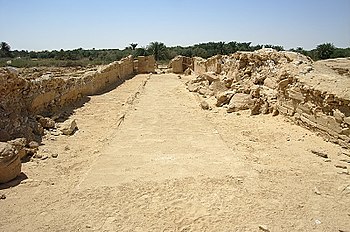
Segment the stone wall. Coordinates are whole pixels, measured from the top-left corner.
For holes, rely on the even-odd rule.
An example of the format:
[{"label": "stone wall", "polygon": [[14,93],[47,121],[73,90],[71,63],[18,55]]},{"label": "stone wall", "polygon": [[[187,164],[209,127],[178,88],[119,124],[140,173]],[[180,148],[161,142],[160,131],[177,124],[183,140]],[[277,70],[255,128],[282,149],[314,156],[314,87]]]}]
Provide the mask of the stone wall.
[{"label": "stone wall", "polygon": [[154,57],[155,56],[138,56],[136,61],[135,70],[138,73],[154,73],[155,71],[155,67],[156,63]]},{"label": "stone wall", "polygon": [[177,56],[173,59],[172,59],[169,65],[173,73],[184,73],[184,71],[188,69],[193,70],[193,59],[191,58],[186,57],[182,56]]},{"label": "stone wall", "polygon": [[314,62],[309,58],[297,53],[289,52],[280,52],[270,49],[263,49],[253,52],[238,52],[228,56],[215,56],[208,59],[193,58],[195,78],[187,83],[187,87],[190,91],[199,93],[207,98],[216,97],[216,106],[227,108],[227,112],[250,109],[252,114],[268,113],[283,114],[299,124],[320,132],[334,142],[338,143],[345,147],[350,147],[350,78],[343,76],[318,62]]},{"label": "stone wall", "polygon": [[206,59],[205,59],[198,57],[194,57],[193,60],[194,65],[194,69],[195,73],[200,74],[206,73],[207,71]]},{"label": "stone wall", "polygon": [[[74,103],[86,96],[99,93],[108,87],[129,78],[134,75],[134,58],[130,56],[123,59],[104,66],[100,66],[97,70],[78,74],[52,76],[51,74],[46,74],[33,78],[19,76],[18,72],[13,68],[0,68],[0,141],[6,141],[21,137],[27,138],[28,142],[32,140],[39,140],[43,132],[43,128],[37,120],[37,115],[51,116],[61,109]],[[151,71],[154,63],[151,58],[146,58],[142,62],[142,67],[146,67],[141,72]]]}]

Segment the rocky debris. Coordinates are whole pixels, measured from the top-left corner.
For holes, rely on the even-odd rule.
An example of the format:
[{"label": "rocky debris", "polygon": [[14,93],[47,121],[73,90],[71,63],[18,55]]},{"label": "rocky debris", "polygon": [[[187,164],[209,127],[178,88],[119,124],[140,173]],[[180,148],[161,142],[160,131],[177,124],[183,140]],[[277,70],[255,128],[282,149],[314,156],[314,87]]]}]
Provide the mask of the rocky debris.
[{"label": "rocky debris", "polygon": [[219,93],[216,97],[217,101],[216,106],[218,106],[219,107],[229,103],[232,97],[235,93],[235,91],[227,91]]},{"label": "rocky debris", "polygon": [[21,172],[21,164],[20,157],[16,151],[15,147],[12,145],[8,143],[2,142],[0,142],[0,183],[5,183],[17,177]]},{"label": "rocky debris", "polygon": [[6,199],[6,195],[4,194],[0,194],[0,200],[5,200]]},{"label": "rocky debris", "polygon": [[209,102],[207,102],[203,100],[203,102],[202,100],[200,104],[202,109],[205,110],[209,110],[210,108],[209,104],[207,103]]},{"label": "rocky debris", "polygon": [[27,143],[27,139],[25,138],[19,138],[15,139],[7,142],[10,144],[15,148],[21,160],[22,159],[27,155],[26,147]]},{"label": "rocky debris", "polygon": [[314,150],[311,150],[312,153],[320,157],[324,158],[328,158],[328,155],[323,152],[318,151]]},{"label": "rocky debris", "polygon": [[65,122],[61,125],[60,126],[60,131],[65,135],[70,135],[74,134],[74,132],[78,129],[77,124],[75,119],[71,120],[69,120]]},{"label": "rocky debris", "polygon": [[38,149],[39,145],[39,143],[35,141],[31,141],[28,145],[29,148],[34,149]]},{"label": "rocky debris", "polygon": [[254,104],[252,99],[251,95],[242,93],[238,93],[234,95],[233,95],[228,105],[227,112],[235,112],[240,110],[244,110],[248,109]]},{"label": "rocky debris", "polygon": [[47,154],[36,153],[31,157],[33,158],[43,160],[45,160],[49,158]]},{"label": "rocky debris", "polygon": [[48,117],[43,117],[39,115],[37,117],[37,121],[40,123],[43,128],[47,129],[51,128],[55,128],[55,121]]},{"label": "rocky debris", "polygon": [[[227,108],[228,112],[250,109],[251,115],[272,113],[273,117],[280,114],[288,117],[300,125],[316,131],[320,131],[322,136],[333,142],[337,143],[346,148],[350,148],[350,88],[350,79],[345,75],[341,75],[329,68],[321,62],[313,62],[309,57],[293,52],[278,52],[272,49],[263,49],[253,52],[237,52],[231,55],[223,56],[216,56],[206,59],[196,57],[192,59],[194,72],[198,75],[187,83],[188,90],[199,94],[207,98],[215,95],[217,101],[216,106]],[[350,67],[350,60],[343,60],[342,67]],[[236,106],[240,100],[235,99],[235,94],[245,101],[240,106]]]}]

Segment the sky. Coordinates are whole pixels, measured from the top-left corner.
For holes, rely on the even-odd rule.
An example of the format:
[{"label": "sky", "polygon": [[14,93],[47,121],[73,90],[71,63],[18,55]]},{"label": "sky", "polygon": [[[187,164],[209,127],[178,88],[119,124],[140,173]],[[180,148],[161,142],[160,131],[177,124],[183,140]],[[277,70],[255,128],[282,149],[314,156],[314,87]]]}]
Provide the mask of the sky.
[{"label": "sky", "polygon": [[0,0],[0,20],[1,24],[0,41],[4,41],[11,45],[12,50],[51,50],[84,48],[89,49],[116,48],[123,49],[131,43],[136,43],[141,47],[147,46],[150,42],[157,41],[162,42],[169,46],[179,45],[184,46],[213,41],[225,41],[252,42],[252,44],[267,44],[280,45],[287,49],[299,47],[311,49],[322,43],[329,42],[338,47],[350,47],[350,0],[122,0]]}]

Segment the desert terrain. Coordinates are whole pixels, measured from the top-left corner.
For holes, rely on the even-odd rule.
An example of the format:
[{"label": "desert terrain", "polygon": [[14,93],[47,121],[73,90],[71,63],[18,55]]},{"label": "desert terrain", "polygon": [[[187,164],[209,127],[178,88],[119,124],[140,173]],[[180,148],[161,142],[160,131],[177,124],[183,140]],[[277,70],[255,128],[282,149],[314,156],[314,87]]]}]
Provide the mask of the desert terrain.
[{"label": "desert terrain", "polygon": [[[218,105],[215,90],[198,74],[192,72],[187,75],[168,72],[138,74],[119,83],[106,91],[86,96],[63,110],[64,120],[56,120],[56,128],[46,129],[36,153],[22,164],[21,174],[14,180],[0,185],[0,231],[340,231],[350,231],[350,152],[346,145],[347,124],[343,122],[349,115],[343,115],[339,140],[329,137],[319,128],[314,129],[292,118],[289,111],[283,112],[284,102],[277,106],[279,114],[274,114],[274,98],[266,97],[270,90],[262,87],[258,106],[268,105],[264,114],[261,106],[258,114],[252,114],[252,108],[233,109],[231,103]],[[305,59],[305,66],[301,65],[300,72],[307,70],[297,82],[290,80],[293,90],[302,82],[325,89],[344,88],[344,92],[339,91],[339,101],[347,102],[350,87],[343,84],[349,82],[349,60],[312,63],[313,71],[308,68],[310,62]],[[78,130],[67,136],[60,132],[59,127],[69,120],[76,120]],[[332,80],[337,77],[340,83],[326,85],[318,71]],[[231,85],[229,91],[239,91],[244,83],[238,87]],[[249,92],[244,86],[242,93],[252,93],[253,86],[249,84]],[[227,82],[226,78],[208,82],[209,83]],[[278,88],[284,91],[292,96],[291,91]],[[266,69],[258,70],[262,76]],[[209,72],[210,77],[217,75]],[[298,69],[295,75],[301,75]]]}]

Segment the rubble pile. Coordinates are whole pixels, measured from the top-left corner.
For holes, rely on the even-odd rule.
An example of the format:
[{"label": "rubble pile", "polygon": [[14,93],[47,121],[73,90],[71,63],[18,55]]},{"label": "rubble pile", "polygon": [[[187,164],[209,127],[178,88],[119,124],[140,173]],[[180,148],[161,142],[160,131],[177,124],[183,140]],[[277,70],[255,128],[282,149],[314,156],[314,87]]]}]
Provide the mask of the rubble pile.
[{"label": "rubble pile", "polygon": [[272,49],[262,49],[254,52],[239,52],[226,56],[217,55],[206,60],[201,58],[193,58],[193,65],[196,76],[187,83],[188,90],[197,93],[205,98],[215,98],[216,106],[226,108],[228,112],[250,109],[251,115],[272,113],[273,115],[282,114],[289,117],[297,123],[321,132],[331,140],[345,147],[350,147],[350,78],[345,75],[341,75],[321,63],[315,62],[303,55],[292,52],[279,52]]}]

